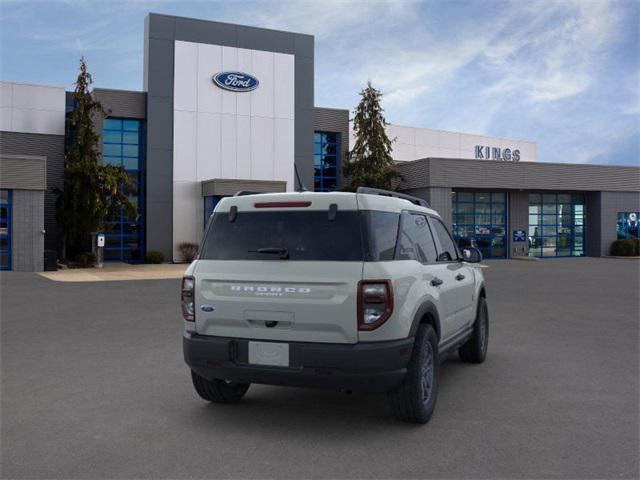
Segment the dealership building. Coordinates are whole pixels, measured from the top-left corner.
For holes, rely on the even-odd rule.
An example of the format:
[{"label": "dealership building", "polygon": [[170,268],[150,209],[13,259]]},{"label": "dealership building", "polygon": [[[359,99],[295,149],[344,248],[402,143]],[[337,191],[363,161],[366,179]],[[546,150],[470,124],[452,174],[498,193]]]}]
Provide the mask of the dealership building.
[{"label": "dealership building", "polygon": [[[341,166],[352,142],[348,110],[314,106],[314,36],[149,13],[145,20],[144,47],[144,85],[141,91],[94,89],[94,95],[102,104],[107,116],[96,120],[103,162],[124,166],[136,187],[127,193],[139,212],[137,216],[112,218],[105,222],[105,261],[142,262],[146,251],[161,251],[167,260],[180,261],[179,243],[200,241],[206,220],[220,199],[241,190],[260,192],[292,191],[304,184],[309,190],[330,191],[342,187]],[[443,217],[461,245],[478,245],[486,258],[593,256],[608,255],[611,243],[622,234],[637,237],[640,206],[640,167],[538,162],[536,142],[403,126],[389,125],[386,130],[393,141],[393,156],[402,179],[398,189],[427,200]],[[1,86],[0,125],[0,268],[35,272],[43,269],[45,252],[60,251],[61,237],[55,216],[56,188],[62,188],[66,117],[73,106],[72,95],[63,88],[2,81]]]}]

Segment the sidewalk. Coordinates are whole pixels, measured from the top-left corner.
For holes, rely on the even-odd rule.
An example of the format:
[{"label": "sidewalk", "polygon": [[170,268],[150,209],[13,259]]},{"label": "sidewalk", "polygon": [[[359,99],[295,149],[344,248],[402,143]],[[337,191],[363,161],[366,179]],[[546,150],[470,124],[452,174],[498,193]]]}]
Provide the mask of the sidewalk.
[{"label": "sidewalk", "polygon": [[188,266],[187,264],[147,264],[133,265],[132,264],[107,264],[101,269],[96,268],[78,269],[69,269],[59,270],[55,272],[38,272],[39,275],[50,280],[62,282],[88,282],[111,281],[144,280],[173,279],[180,279]]}]

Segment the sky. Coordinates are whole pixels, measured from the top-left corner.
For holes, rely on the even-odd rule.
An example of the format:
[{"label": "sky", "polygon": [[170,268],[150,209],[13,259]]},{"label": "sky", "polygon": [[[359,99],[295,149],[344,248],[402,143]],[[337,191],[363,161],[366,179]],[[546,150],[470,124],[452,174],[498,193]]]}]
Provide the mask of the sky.
[{"label": "sky", "polygon": [[0,76],[1,80],[64,86],[71,91],[77,73],[79,57],[86,56],[95,87],[142,90],[144,17],[150,12],[169,14],[298,32],[315,35],[315,106],[354,109],[359,99],[358,93],[368,80],[382,91],[386,120],[391,123],[538,142],[538,161],[553,162],[640,165],[640,0],[492,1],[341,1],[337,0],[259,1],[140,1],[52,0],[30,1],[0,0]]}]

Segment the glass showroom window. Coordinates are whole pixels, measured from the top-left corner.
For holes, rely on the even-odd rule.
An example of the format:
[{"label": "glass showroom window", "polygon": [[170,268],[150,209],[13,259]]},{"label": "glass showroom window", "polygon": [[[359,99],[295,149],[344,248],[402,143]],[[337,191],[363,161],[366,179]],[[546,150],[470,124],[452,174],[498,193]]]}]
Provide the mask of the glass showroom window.
[{"label": "glass showroom window", "polygon": [[124,190],[130,202],[136,207],[137,215],[129,217],[123,209],[117,217],[105,219],[105,232],[106,242],[104,254],[105,261],[141,262],[144,257],[144,125],[143,120],[109,118],[104,120],[103,129],[103,162],[124,167],[131,180],[133,186]]},{"label": "glass showroom window", "polygon": [[11,270],[11,255],[12,257],[11,242],[12,204],[12,190],[1,189],[0,192],[0,270]]},{"label": "glass showroom window", "polygon": [[640,212],[618,212],[617,217],[617,239],[640,238]]},{"label": "glass showroom window", "polygon": [[314,190],[320,192],[333,191],[339,186],[340,164],[340,134],[333,132],[326,132],[316,131],[314,135]]},{"label": "glass showroom window", "polygon": [[574,194],[536,194],[529,194],[529,205],[528,209],[529,217],[529,256],[542,257],[555,257],[584,256],[585,201],[584,195]]},{"label": "glass showroom window", "polygon": [[506,192],[468,192],[454,191],[452,200],[453,228],[454,237],[459,247],[475,246],[481,250],[484,258],[505,258],[507,249],[506,226],[507,207],[506,202]]}]

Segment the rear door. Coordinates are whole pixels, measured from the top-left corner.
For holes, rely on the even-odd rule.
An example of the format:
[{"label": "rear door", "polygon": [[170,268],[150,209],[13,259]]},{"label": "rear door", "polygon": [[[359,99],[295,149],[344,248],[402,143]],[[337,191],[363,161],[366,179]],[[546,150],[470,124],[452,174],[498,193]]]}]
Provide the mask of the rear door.
[{"label": "rear door", "polygon": [[455,291],[456,285],[453,279],[452,272],[445,263],[437,261],[439,252],[433,228],[429,224],[427,215],[415,212],[405,212],[402,216],[401,233],[399,239],[399,245],[398,260],[413,259],[421,263],[424,274],[422,282],[425,290],[437,303],[442,331],[442,337],[444,340],[456,332],[456,318],[459,308],[455,301]]},{"label": "rear door", "polygon": [[432,232],[437,243],[438,253],[435,270],[442,283],[440,287],[442,300],[448,313],[447,325],[443,327],[443,339],[456,333],[469,325],[473,317],[473,299],[475,288],[475,279],[473,269],[463,262],[459,261],[457,249],[449,232],[439,218],[429,217]]},{"label": "rear door", "polygon": [[363,254],[359,219],[354,195],[331,201],[332,196],[299,195],[293,203],[290,195],[271,195],[256,197],[232,197],[222,201],[210,222],[195,270],[196,284],[196,331],[203,335],[270,340],[337,343],[355,343],[357,339],[356,299],[358,282],[362,277],[362,262]]}]

